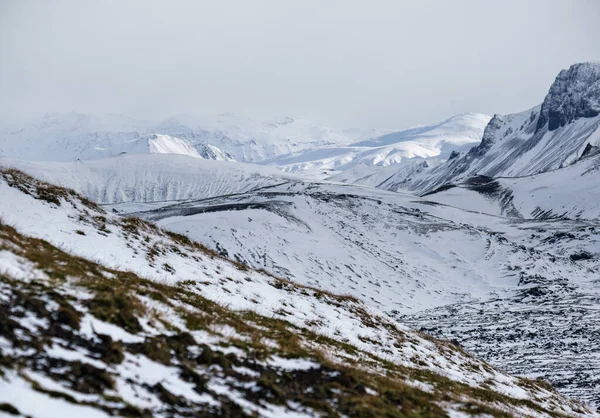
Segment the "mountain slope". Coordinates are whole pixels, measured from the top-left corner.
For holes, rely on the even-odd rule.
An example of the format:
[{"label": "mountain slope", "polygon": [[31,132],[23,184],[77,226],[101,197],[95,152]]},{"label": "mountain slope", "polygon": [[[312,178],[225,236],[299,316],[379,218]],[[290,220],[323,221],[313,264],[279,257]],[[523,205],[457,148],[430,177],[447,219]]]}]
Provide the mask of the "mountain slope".
[{"label": "mountain slope", "polygon": [[438,123],[430,125],[416,127],[405,130],[390,133],[373,139],[369,139],[352,144],[356,146],[376,147],[414,141],[426,144],[439,146],[439,143],[450,145],[463,145],[477,143],[479,142],[485,126],[492,117],[481,114],[473,114],[467,113],[457,115]]},{"label": "mountain slope", "polygon": [[598,173],[600,169],[600,155],[586,158],[575,164],[559,169],[531,176],[490,178],[486,177],[477,177],[443,188],[439,191],[426,195],[427,199],[465,209],[486,213],[511,217],[528,218],[600,219],[600,182],[598,182]]},{"label": "mountain slope", "polygon": [[[129,156],[79,163],[29,163],[9,161],[13,166],[60,185],[75,189],[90,199],[109,204],[114,211],[127,213],[143,211],[134,215],[157,221],[168,228],[184,234],[245,263],[306,284],[359,296],[388,311],[411,312],[436,306],[487,297],[509,291],[518,283],[518,276],[506,269],[507,260],[529,265],[532,272],[545,271],[575,279],[582,273],[572,267],[556,272],[549,257],[533,257],[515,245],[508,245],[488,230],[505,227],[502,222],[484,217],[473,223],[472,214],[446,207],[431,207],[429,198],[421,200],[413,196],[329,183],[309,183],[281,175],[275,170],[236,163],[214,162],[179,156],[157,156]],[[457,248],[447,247],[450,241],[463,243]]]},{"label": "mountain slope", "polygon": [[0,341],[0,410],[16,415],[53,416],[57,413],[81,416],[148,416],[152,415],[235,416],[313,416],[326,415],[431,416],[488,414],[494,416],[599,416],[583,405],[565,398],[540,382],[511,377],[473,358],[451,344],[428,339],[381,316],[350,297],[338,296],[298,285],[224,260],[200,245],[134,219],[124,219],[106,212],[73,192],[43,183],[14,170],[1,170],[0,190],[8,199],[0,200],[0,258],[3,268],[0,277],[0,321],[3,331]]}]

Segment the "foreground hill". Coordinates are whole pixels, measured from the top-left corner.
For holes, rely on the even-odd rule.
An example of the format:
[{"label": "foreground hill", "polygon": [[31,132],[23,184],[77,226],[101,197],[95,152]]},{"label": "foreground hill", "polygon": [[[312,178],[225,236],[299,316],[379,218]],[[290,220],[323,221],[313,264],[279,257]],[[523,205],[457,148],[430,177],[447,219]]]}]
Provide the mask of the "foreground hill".
[{"label": "foreground hill", "polygon": [[69,190],[42,183],[16,170],[4,169],[0,175],[0,261],[0,329],[0,408],[5,414],[40,416],[172,415],[181,416],[457,416],[486,414],[496,416],[597,416],[588,407],[563,397],[542,382],[512,377],[476,359],[449,343],[438,341],[401,326],[349,296],[339,296],[299,285],[224,259],[199,244],[135,219],[116,217]]}]

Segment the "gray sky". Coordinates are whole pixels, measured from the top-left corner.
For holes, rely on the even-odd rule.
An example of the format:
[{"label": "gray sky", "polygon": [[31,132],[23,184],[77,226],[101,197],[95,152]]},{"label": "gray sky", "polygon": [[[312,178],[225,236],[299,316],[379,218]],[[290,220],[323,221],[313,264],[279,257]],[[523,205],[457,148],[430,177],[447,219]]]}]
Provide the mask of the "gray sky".
[{"label": "gray sky", "polygon": [[600,0],[407,1],[399,0],[316,0],[120,1],[0,0],[0,118],[6,120],[40,115],[52,111],[112,112],[156,119],[178,113],[217,113],[229,111],[259,117],[291,115],[340,126],[398,127],[433,122],[461,112],[508,113],[527,109],[541,102],[557,72],[575,62],[600,60]]}]

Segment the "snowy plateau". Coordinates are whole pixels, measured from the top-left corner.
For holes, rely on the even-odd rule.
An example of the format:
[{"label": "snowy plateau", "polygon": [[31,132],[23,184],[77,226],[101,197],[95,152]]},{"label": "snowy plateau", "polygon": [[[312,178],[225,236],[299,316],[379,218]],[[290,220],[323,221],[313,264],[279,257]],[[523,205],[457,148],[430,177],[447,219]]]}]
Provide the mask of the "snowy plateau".
[{"label": "snowy plateau", "polygon": [[510,115],[461,114],[434,124],[405,129],[338,129],[288,117],[260,121],[231,114],[214,116],[180,115],[158,123],[117,115],[49,114],[33,122],[0,130],[0,416],[236,416],[295,417],[313,416],[458,417],[594,417],[600,404],[600,63],[581,63],[561,71],[538,107]]}]

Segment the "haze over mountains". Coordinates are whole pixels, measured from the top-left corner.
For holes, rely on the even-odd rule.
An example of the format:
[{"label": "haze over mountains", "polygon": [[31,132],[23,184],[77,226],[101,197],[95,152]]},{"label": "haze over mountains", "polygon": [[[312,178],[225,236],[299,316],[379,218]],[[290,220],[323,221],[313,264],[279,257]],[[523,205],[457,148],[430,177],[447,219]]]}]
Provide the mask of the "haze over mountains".
[{"label": "haze over mountains", "polygon": [[[163,121],[153,122],[139,120],[120,115],[90,115],[73,112],[65,114],[51,113],[25,127],[3,132],[3,155],[34,160],[67,161],[77,159],[94,159],[117,155],[124,152],[143,153],[165,152],[197,156],[190,150],[181,148],[182,143],[198,151],[201,156],[205,157],[201,151],[207,145],[221,149],[230,154],[225,158],[221,156],[205,156],[211,159],[233,159],[243,162],[255,162],[308,148],[336,145],[354,141],[368,136],[369,132],[358,130],[336,130],[328,127],[286,117],[262,121],[250,119],[232,114],[225,114],[214,116],[202,116],[180,115]],[[168,146],[162,150],[151,147],[149,143],[153,135],[169,136],[163,140]],[[148,149],[143,148],[148,142]]]},{"label": "haze over mountains", "polygon": [[[230,114],[209,118],[176,117],[160,122],[140,121],[117,115],[49,114],[34,123],[0,133],[3,199],[0,205],[0,260],[8,278],[2,282],[10,300],[26,301],[22,292],[41,298],[38,288],[25,286],[33,278],[58,289],[81,319],[113,331],[111,338],[123,346],[122,363],[109,365],[107,383],[87,393],[74,377],[63,379],[41,364],[68,358],[99,365],[98,347],[81,341],[95,339],[71,324],[71,335],[45,335],[60,340],[30,361],[24,351],[36,349],[28,341],[45,336],[39,323],[44,315],[22,301],[34,326],[28,327],[11,309],[10,329],[30,329],[25,339],[16,331],[2,346],[14,361],[0,377],[0,387],[19,384],[38,394],[58,391],[69,406],[120,415],[129,405],[151,414],[222,413],[238,410],[263,416],[328,415],[328,407],[287,387],[283,358],[293,358],[292,378],[309,381],[308,370],[338,373],[343,364],[373,373],[359,382],[370,389],[309,387],[349,416],[360,412],[345,396],[370,396],[405,414],[419,410],[392,398],[392,390],[372,376],[381,375],[418,389],[425,415],[593,416],[600,403],[600,317],[600,63],[589,62],[561,71],[538,107],[507,115],[461,114],[430,125],[404,129],[337,129],[291,118],[257,121]],[[302,340],[291,351],[275,337],[278,325],[243,316],[235,319],[267,331],[275,345],[261,361],[255,355],[266,347],[240,345],[246,329],[217,330],[179,310],[182,295],[153,300],[151,287],[128,289],[128,296],[146,307],[135,311],[136,328],[119,313],[100,312],[92,301],[105,298],[104,290],[79,279],[81,269],[90,269],[96,280],[118,276],[128,284],[125,269],[146,280],[182,287],[223,307],[219,321],[231,327],[230,315],[255,314],[284,321],[284,328]],[[33,238],[59,257],[81,257],[77,273],[65,272],[25,251]],[[462,352],[462,348],[510,374],[548,380],[559,392],[506,375]],[[140,374],[141,361],[168,368],[166,381]],[[215,366],[197,363],[208,350],[233,356]],[[185,299],[186,309],[204,318],[207,305]],[[454,343],[432,342],[400,323]],[[157,338],[173,349],[162,357],[153,348]],[[318,350],[331,350],[335,344],[349,344],[331,356],[319,357]],[[383,370],[385,360],[412,371]],[[427,378],[413,370],[424,370],[454,383]],[[174,340],[183,341],[193,355],[184,354]],[[457,383],[486,392],[457,391]],[[13,406],[27,414],[26,401]],[[40,180],[76,191],[71,192],[44,184]],[[105,398],[112,392],[118,399],[112,404]],[[582,405],[563,396],[588,402]]]}]

